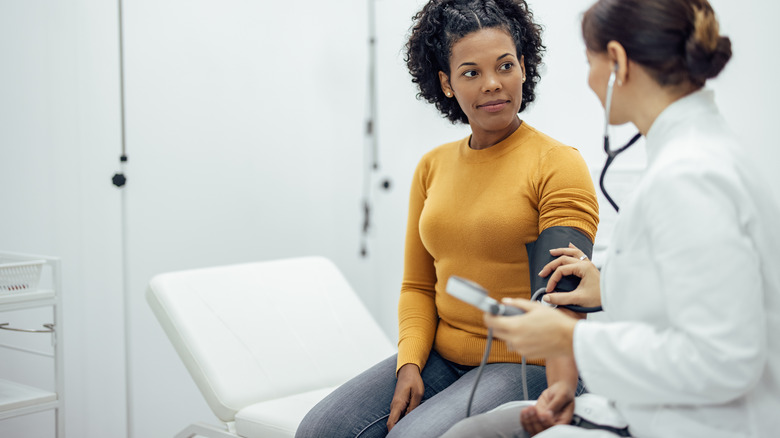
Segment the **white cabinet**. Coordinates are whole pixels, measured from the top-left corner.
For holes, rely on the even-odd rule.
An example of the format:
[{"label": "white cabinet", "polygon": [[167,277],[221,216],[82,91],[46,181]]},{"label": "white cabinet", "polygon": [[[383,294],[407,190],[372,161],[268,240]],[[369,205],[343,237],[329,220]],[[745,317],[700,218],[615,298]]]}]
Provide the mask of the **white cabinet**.
[{"label": "white cabinet", "polygon": [[[53,371],[53,375],[41,376],[41,387],[16,381],[14,377],[0,374],[0,420],[48,410],[54,410],[56,429],[55,434],[57,438],[64,438],[64,383],[63,360],[61,279],[59,258],[16,253],[0,252],[0,330],[2,334],[0,341],[0,357],[8,357],[11,353],[43,357],[50,363],[45,372]],[[25,319],[25,312],[31,313],[34,318],[52,318],[29,327],[29,318]],[[20,318],[26,326],[20,326],[13,318]]]}]

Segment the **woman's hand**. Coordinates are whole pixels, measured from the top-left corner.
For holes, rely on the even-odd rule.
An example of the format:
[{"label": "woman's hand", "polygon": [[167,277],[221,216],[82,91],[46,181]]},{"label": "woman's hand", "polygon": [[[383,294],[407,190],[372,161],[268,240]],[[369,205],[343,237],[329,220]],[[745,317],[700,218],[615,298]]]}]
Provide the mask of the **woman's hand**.
[{"label": "woman's hand", "polygon": [[576,388],[565,382],[560,381],[554,383],[545,390],[542,393],[534,406],[530,406],[522,410],[520,416],[520,420],[524,430],[533,436],[555,425],[562,424],[570,424],[573,415],[575,399]]},{"label": "woman's hand", "polygon": [[518,352],[530,358],[545,358],[563,355],[573,355],[572,338],[577,319],[571,317],[557,309],[524,299],[510,299],[506,298],[501,301],[505,304],[517,307],[525,311],[525,314],[510,316],[494,316],[488,313],[484,314],[484,321],[488,328],[492,328],[494,336],[505,341],[509,350]]},{"label": "woman's hand", "polygon": [[[597,307],[601,305],[600,286],[600,272],[584,253],[571,243],[568,248],[559,248],[550,250],[551,254],[559,257],[546,265],[539,274],[540,278],[550,275],[546,289],[547,293],[543,298],[546,302],[557,305],[577,305],[587,307]],[[581,279],[577,288],[570,292],[552,292],[560,279],[568,275],[575,275]]]},{"label": "woman's hand", "polygon": [[420,373],[420,369],[414,364],[409,363],[402,366],[398,371],[396,387],[393,398],[391,402],[391,410],[388,418],[387,425],[388,431],[392,429],[399,420],[418,406],[420,403],[424,393],[424,385]]}]

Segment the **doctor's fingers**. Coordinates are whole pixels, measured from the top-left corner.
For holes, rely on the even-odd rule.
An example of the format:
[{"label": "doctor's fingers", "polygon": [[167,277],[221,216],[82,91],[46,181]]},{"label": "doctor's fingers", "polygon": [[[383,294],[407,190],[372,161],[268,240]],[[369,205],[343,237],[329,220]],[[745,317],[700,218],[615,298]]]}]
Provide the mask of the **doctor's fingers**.
[{"label": "doctor's fingers", "polygon": [[533,341],[533,339],[528,339],[528,334],[539,330],[539,326],[548,318],[547,314],[557,312],[557,310],[544,305],[538,302],[532,302],[522,299],[503,299],[502,303],[520,308],[524,310],[525,314],[510,316],[494,316],[488,313],[484,314],[484,321],[487,327],[493,329],[494,336],[507,342],[507,344],[516,348],[528,341]]},{"label": "doctor's fingers", "polygon": [[525,319],[528,314],[509,316],[496,316],[486,313],[484,316],[485,325],[489,328],[493,330],[493,335],[497,338],[504,340],[514,337],[515,335],[524,332]]},{"label": "doctor's fingers", "polygon": [[573,244],[569,243],[568,247],[551,249],[550,254],[554,256],[558,256],[565,255],[579,259],[584,259],[588,256],[581,250]]},{"label": "doctor's fingers", "polygon": [[559,305],[564,305],[573,304],[588,307],[596,307],[601,305],[600,280],[600,272],[596,266],[591,263],[581,262],[580,263],[559,267],[552,275],[548,283],[547,291],[551,291],[558,280],[564,276],[573,274],[580,277],[580,282],[573,291],[560,293],[553,292],[549,292],[542,298],[549,303]]},{"label": "doctor's fingers", "polygon": [[570,292],[551,292],[544,295],[543,300],[548,303],[556,305],[582,305],[584,298],[588,296],[585,292],[578,287]]},{"label": "doctor's fingers", "polygon": [[573,275],[582,278],[586,275],[589,266],[596,266],[588,261],[581,261],[567,257],[561,257],[557,260],[561,261],[552,272],[549,277],[546,288],[546,292],[552,292],[555,288],[563,276]]},{"label": "doctor's fingers", "polygon": [[527,341],[524,337],[528,329],[524,323],[502,322],[493,327],[493,334],[496,339],[502,341],[506,344],[508,350],[524,354],[528,346]]},{"label": "doctor's fingers", "polygon": [[[546,277],[558,267],[565,264],[571,264],[576,263],[580,261],[579,256],[576,257],[572,255],[561,255],[555,259],[545,265],[542,269],[538,274],[541,277]],[[586,255],[582,254],[583,258]],[[586,258],[582,260],[588,260]]]},{"label": "doctor's fingers", "polygon": [[544,423],[540,417],[540,412],[536,406],[529,406],[521,411],[520,416],[520,421],[524,431],[528,432],[532,436],[537,434],[545,430],[549,427]]}]

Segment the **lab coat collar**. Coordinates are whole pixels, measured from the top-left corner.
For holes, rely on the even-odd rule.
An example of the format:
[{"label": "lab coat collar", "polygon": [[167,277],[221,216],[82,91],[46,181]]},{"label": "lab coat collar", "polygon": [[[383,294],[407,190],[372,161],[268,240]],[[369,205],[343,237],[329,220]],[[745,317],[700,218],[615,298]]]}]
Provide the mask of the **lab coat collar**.
[{"label": "lab coat collar", "polygon": [[692,93],[674,102],[661,112],[652,125],[646,136],[646,147],[648,159],[648,163],[654,162],[664,148],[670,144],[678,132],[678,128],[689,124],[691,120],[705,114],[719,114],[714,98],[714,91],[704,88]]}]

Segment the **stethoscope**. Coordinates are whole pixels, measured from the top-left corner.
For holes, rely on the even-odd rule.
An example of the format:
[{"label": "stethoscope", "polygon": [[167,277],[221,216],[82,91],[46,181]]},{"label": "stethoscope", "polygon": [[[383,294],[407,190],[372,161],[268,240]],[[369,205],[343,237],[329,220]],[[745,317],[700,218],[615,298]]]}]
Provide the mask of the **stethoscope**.
[{"label": "stethoscope", "polygon": [[610,149],[609,132],[609,124],[611,107],[614,85],[616,80],[617,64],[615,64],[615,67],[611,73],[608,82],[605,106],[604,146],[607,157],[605,164],[601,172],[599,180],[599,185],[602,192],[614,209],[619,213],[619,207],[609,195],[604,185],[604,178],[608,168],[617,155],[623,152],[635,143],[641,137],[641,133],[637,133],[630,139],[628,143],[618,149],[614,150]]}]

